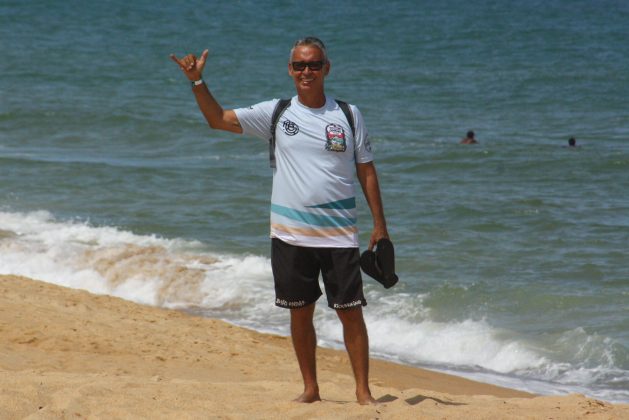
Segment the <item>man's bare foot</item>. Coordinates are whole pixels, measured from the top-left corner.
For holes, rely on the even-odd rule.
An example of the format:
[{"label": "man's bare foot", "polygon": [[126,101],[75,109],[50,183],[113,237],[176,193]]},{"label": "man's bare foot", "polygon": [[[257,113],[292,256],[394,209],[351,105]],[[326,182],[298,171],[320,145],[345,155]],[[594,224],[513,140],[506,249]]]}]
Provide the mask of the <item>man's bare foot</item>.
[{"label": "man's bare foot", "polygon": [[357,398],[357,402],[361,405],[379,405],[380,403],[376,400],[374,399],[370,393],[362,394],[356,393]]},{"label": "man's bare foot", "polygon": [[300,396],[293,400],[293,401],[297,402],[306,403],[312,403],[317,401],[321,401],[321,399],[318,391],[304,391]]}]

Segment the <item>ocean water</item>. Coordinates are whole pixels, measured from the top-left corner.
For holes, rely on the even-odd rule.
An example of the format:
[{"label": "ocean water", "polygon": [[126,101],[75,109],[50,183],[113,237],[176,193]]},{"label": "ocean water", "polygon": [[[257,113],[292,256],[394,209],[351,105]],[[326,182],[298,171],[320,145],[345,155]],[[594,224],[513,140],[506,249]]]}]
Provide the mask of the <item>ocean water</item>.
[{"label": "ocean water", "polygon": [[[629,402],[629,111],[629,25],[629,3],[622,1],[529,1],[363,2],[355,5],[329,1],[298,3],[280,1],[184,2],[115,0],[99,2],[5,1],[0,4],[0,203],[0,274],[17,274],[148,304],[180,309],[268,332],[287,334],[288,313],[275,307],[269,258],[268,217],[271,182],[266,143],[208,129],[196,107],[189,86],[168,55],[211,50],[204,78],[226,109],[294,94],[285,66],[293,40],[314,33],[327,43],[333,68],[325,86],[329,94],[358,105],[366,120],[374,147],[390,234],[396,245],[399,284],[389,291],[365,276],[368,305],[365,309],[373,356],[544,394],[582,393],[609,401]],[[342,347],[342,335],[338,321],[322,300],[315,317],[321,346]],[[370,217],[363,198],[358,198],[362,248],[369,238]],[[481,144],[464,147],[457,142],[470,128]],[[566,148],[569,136],[576,136],[578,148]]]}]

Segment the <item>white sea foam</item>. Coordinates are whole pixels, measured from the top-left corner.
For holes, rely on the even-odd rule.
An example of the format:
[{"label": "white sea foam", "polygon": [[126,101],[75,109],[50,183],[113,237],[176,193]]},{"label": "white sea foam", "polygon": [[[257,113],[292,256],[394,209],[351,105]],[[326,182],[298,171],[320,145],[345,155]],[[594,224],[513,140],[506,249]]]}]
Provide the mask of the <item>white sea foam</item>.
[{"label": "white sea foam", "polygon": [[[370,302],[371,310],[366,311],[365,318],[369,327],[371,351],[383,357],[392,358],[406,363],[422,365],[459,366],[471,368],[480,368],[499,373],[509,373],[523,369],[538,368],[549,362],[519,340],[502,338],[500,331],[492,327],[485,321],[466,320],[459,322],[436,322],[429,319],[416,319],[410,320],[393,313],[390,298]],[[342,337],[341,328],[333,318],[328,317],[319,321],[325,324],[324,330],[332,331],[330,338],[331,342],[341,343]],[[401,309],[406,305],[413,305],[411,296],[400,296],[395,306]]]},{"label": "white sea foam", "polygon": [[245,289],[256,290],[255,282],[270,277],[270,270],[263,257],[246,256],[241,258],[215,255],[203,249],[203,245],[195,241],[173,240],[137,234],[109,227],[94,227],[82,222],[57,222],[48,212],[36,212],[25,214],[0,212],[0,229],[6,233],[0,241],[0,273],[21,275],[69,287],[87,290],[94,293],[115,295],[139,303],[175,307],[196,306],[220,307],[232,304],[244,305],[243,299],[250,295]]}]

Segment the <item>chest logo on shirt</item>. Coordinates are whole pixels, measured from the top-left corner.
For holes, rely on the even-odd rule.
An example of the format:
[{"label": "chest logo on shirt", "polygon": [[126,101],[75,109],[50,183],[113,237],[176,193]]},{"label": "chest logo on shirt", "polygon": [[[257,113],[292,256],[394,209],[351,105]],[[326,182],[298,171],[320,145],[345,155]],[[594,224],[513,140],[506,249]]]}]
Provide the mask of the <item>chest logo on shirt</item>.
[{"label": "chest logo on shirt", "polygon": [[336,124],[328,124],[325,129],[326,133],[326,143],[325,150],[329,151],[340,152],[345,152],[347,147],[346,142],[346,138],[345,133],[343,129],[340,125]]},{"label": "chest logo on shirt", "polygon": [[295,123],[287,119],[282,122],[282,123],[281,127],[283,132],[288,136],[292,136],[296,135],[299,131],[299,126]]}]

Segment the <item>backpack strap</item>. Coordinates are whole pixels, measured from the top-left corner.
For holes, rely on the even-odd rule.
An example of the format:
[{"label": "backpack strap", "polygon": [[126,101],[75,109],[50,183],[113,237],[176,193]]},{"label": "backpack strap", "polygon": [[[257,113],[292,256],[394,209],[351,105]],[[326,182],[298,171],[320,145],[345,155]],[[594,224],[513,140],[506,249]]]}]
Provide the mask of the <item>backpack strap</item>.
[{"label": "backpack strap", "polygon": [[348,122],[352,132],[352,133],[355,138],[355,125],[354,121],[353,114],[347,102],[342,101],[340,100],[336,100],[337,103],[343,112]]},{"label": "backpack strap", "polygon": [[269,146],[270,168],[276,168],[275,151],[275,145],[276,141],[275,139],[276,127],[279,120],[284,111],[289,107],[291,103],[291,99],[280,99],[276,105],[274,111],[272,115],[271,126],[271,137],[269,140]]},{"label": "backpack strap", "polygon": [[[269,140],[269,146],[270,168],[276,168],[275,151],[275,147],[276,141],[275,137],[277,124],[281,116],[291,103],[291,99],[280,99],[274,109],[271,122],[271,136]],[[352,131],[352,134],[355,138],[355,126],[353,114],[347,102],[336,100],[338,105],[344,114]]]}]

